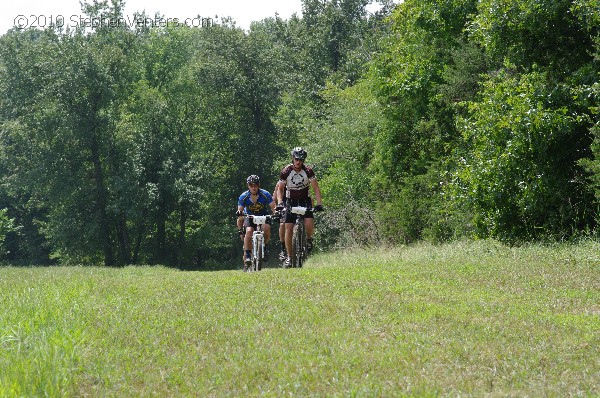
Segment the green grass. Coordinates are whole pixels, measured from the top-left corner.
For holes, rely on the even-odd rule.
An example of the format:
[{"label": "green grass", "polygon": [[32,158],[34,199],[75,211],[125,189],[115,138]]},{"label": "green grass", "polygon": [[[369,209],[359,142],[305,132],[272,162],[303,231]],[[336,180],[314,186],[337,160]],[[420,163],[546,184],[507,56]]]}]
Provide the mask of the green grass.
[{"label": "green grass", "polygon": [[0,396],[98,396],[109,397],[136,396],[270,396],[386,397],[396,396],[599,396],[600,392],[600,243],[589,241],[577,245],[535,246],[513,249],[494,242],[484,241],[357,251],[315,256],[300,270],[268,269],[256,274],[245,274],[240,271],[186,272],[160,267],[132,267],[113,269],[96,267],[0,268]]}]

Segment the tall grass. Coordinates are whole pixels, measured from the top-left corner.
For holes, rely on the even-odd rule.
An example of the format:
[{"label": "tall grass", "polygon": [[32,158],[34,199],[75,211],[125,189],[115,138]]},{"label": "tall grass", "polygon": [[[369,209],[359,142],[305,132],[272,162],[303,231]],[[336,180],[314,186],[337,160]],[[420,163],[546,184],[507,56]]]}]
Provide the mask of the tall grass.
[{"label": "tall grass", "polygon": [[315,256],[301,270],[268,269],[252,275],[239,271],[185,272],[159,267],[133,267],[114,269],[96,267],[0,268],[0,396],[302,396],[364,396],[598,396],[600,387],[600,243],[589,241],[574,245],[533,246],[514,249],[489,241],[352,251]]}]

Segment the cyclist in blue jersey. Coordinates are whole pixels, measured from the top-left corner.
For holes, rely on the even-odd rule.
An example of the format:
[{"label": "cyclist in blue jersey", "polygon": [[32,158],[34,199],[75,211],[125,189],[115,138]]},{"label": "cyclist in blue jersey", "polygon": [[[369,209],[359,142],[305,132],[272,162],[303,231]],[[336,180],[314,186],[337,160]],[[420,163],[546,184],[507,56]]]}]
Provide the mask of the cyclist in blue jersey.
[{"label": "cyclist in blue jersey", "polygon": [[[240,235],[243,239],[243,244],[245,255],[245,265],[249,267],[251,260],[252,234],[256,226],[253,221],[246,217],[246,215],[265,215],[269,214],[269,207],[272,213],[275,209],[275,203],[271,194],[267,191],[260,188],[260,178],[256,175],[251,175],[246,179],[248,189],[239,196],[237,213],[237,224]],[[268,245],[270,237],[270,224],[264,224],[262,228],[265,240],[265,247],[264,260],[267,261],[269,252]]]}]

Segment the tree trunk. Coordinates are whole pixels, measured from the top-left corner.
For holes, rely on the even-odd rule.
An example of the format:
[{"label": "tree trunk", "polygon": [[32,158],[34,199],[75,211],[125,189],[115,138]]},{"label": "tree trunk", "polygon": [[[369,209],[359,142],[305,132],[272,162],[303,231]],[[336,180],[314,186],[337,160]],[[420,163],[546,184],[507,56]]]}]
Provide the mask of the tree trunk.
[{"label": "tree trunk", "polygon": [[142,217],[138,224],[135,241],[133,255],[132,263],[134,264],[138,264],[139,260],[139,256],[141,245],[142,240],[144,233],[145,228],[145,224],[143,220],[145,220],[146,213],[145,209],[142,214]]},{"label": "tree trunk", "polygon": [[163,199],[159,206],[159,213],[157,219],[157,224],[156,247],[156,262],[159,264],[164,264],[165,262],[166,252],[165,248],[166,244],[166,206]]},{"label": "tree trunk", "polygon": [[184,249],[185,245],[185,227],[187,219],[187,214],[186,209],[184,204],[182,204],[181,207],[179,225],[178,249],[178,251],[176,254],[176,262],[178,266],[182,265],[183,258],[182,253]]},{"label": "tree trunk", "polygon": [[97,198],[96,203],[96,209],[100,230],[100,239],[104,254],[104,264],[107,266],[114,266],[114,259],[110,236],[110,226],[107,213],[106,212],[106,189],[105,189],[101,162],[99,152],[95,126],[90,134],[92,134],[90,146],[91,154],[91,161],[94,167],[94,176],[96,187],[96,194]]},{"label": "tree trunk", "polygon": [[131,264],[131,251],[130,244],[129,235],[127,227],[127,217],[124,211],[121,211],[117,223],[117,235],[119,243],[120,256],[123,263],[127,265]]}]

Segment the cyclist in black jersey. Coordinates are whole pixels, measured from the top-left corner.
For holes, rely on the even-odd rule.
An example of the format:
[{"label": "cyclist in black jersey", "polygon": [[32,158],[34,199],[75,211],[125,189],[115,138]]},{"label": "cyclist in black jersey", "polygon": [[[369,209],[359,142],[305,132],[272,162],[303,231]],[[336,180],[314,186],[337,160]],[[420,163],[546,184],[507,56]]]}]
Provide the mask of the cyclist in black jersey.
[{"label": "cyclist in black jersey", "polygon": [[[283,209],[284,205],[282,198],[286,197],[286,206],[297,206],[312,207],[312,200],[309,193],[311,186],[314,192],[316,202],[315,211],[319,211],[323,209],[320,189],[314,171],[308,166],[304,164],[307,154],[306,150],[300,147],[296,147],[291,151],[292,159],[292,163],[284,167],[281,171],[279,181],[277,186],[278,190],[277,194],[278,202],[277,209]],[[292,234],[293,226],[296,220],[296,215],[286,211],[285,221],[285,241],[287,256],[286,262],[289,266],[291,252]],[[312,239],[314,232],[314,217],[312,211],[305,213],[304,224],[306,228],[307,240],[307,244],[309,251],[312,249]]]}]

